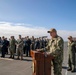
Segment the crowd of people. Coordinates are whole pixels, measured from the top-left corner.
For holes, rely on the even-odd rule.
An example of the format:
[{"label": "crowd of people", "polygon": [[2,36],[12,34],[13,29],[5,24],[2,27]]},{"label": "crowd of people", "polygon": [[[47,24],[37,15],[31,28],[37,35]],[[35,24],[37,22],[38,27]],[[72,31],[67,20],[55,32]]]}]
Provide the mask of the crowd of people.
[{"label": "crowd of people", "polygon": [[[49,41],[46,37],[46,40],[45,37],[34,38],[34,36],[31,37],[33,38],[29,38],[29,36],[28,36],[24,38],[23,39],[20,34],[19,36],[20,37],[16,40],[14,36],[11,36],[9,40],[3,36],[4,37],[0,38],[0,46],[1,54],[2,56],[0,57],[4,58],[6,53],[7,55],[8,53],[9,50],[10,52],[10,57],[8,57],[14,59],[15,57],[15,53],[17,53],[17,59],[19,59],[23,60],[23,54],[26,54],[26,56],[30,56],[30,50],[44,51],[43,52],[46,50],[47,51],[46,53],[47,55],[51,55],[55,58],[52,60],[54,71],[54,75],[62,75],[62,70],[63,56],[64,45],[64,41],[62,37],[58,36],[57,31],[57,30],[53,28],[49,30],[48,33],[50,34],[51,38]],[[72,36],[69,36],[68,39],[68,69],[66,70],[73,72],[75,72],[75,56],[76,50],[75,52],[76,48],[76,45],[75,40],[74,42]],[[22,58],[19,58],[20,57]]]},{"label": "crowd of people", "polygon": [[[43,37],[35,38],[33,35],[31,38],[28,36],[27,36],[23,38],[20,34],[18,39],[15,39],[15,36],[11,36],[8,41],[7,38],[3,37],[5,36],[1,37],[0,38],[0,47],[1,57],[4,58],[5,58],[5,56],[7,53],[8,55],[10,51],[10,57],[8,57],[14,59],[15,57],[15,52],[17,55],[17,59],[19,59],[23,60],[23,54],[26,54],[26,56],[30,56],[30,50],[34,50],[43,48],[47,45],[48,41],[48,40],[45,36]],[[21,58],[18,57],[22,56],[21,57]]]}]

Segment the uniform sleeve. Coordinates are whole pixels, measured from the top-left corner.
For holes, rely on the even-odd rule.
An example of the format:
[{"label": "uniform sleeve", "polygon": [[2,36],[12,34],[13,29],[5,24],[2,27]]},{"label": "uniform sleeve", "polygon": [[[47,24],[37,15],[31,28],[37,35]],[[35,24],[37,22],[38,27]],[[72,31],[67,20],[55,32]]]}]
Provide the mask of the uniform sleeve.
[{"label": "uniform sleeve", "polygon": [[76,51],[75,52],[76,48],[75,41],[72,45],[72,53],[75,53]]},{"label": "uniform sleeve", "polygon": [[18,43],[17,41],[19,41],[15,39],[15,44],[19,44]]},{"label": "uniform sleeve", "polygon": [[63,53],[64,42],[63,39],[59,39],[57,42],[57,47],[55,47],[55,51],[51,53],[50,54],[54,56],[57,56]]},{"label": "uniform sleeve", "polygon": [[23,44],[23,40],[21,40],[21,43],[20,41],[19,46],[22,46]]}]

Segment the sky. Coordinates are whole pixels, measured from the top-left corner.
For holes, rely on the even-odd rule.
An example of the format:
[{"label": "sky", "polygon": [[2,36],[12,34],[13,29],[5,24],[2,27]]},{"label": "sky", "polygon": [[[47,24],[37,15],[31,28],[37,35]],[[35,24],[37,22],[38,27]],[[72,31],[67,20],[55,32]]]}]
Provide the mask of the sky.
[{"label": "sky", "polygon": [[20,34],[24,36],[30,35],[31,36],[33,35],[37,37],[40,36],[49,36],[49,34],[47,34],[47,30],[49,30],[51,28],[56,28],[58,32],[58,34],[62,37],[63,37],[64,40],[67,40],[67,38],[69,35],[73,35],[71,36],[76,37],[76,0],[0,0],[0,34],[1,36],[6,35],[4,36],[8,37],[12,35],[15,35],[17,37],[18,34]]}]

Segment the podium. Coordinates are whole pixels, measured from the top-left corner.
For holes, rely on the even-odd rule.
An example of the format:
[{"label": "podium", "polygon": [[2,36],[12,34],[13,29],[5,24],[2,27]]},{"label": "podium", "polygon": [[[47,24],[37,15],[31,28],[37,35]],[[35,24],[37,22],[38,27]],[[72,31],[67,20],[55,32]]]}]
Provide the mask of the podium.
[{"label": "podium", "polygon": [[33,59],[33,75],[51,75],[51,61],[53,58],[53,56],[49,55],[45,56],[45,54],[41,52],[33,51],[31,49],[31,55]]}]

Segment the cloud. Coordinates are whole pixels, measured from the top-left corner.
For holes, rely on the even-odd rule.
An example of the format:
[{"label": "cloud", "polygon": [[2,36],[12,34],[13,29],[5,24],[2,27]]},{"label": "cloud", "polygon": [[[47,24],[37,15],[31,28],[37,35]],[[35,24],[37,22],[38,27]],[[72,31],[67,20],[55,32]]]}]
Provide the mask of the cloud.
[{"label": "cloud", "polygon": [[[23,37],[28,36],[33,36],[37,37],[46,36],[50,37],[48,33],[47,35],[47,30],[49,30],[43,27],[33,27],[33,25],[29,24],[20,23],[16,23],[4,22],[0,22],[0,36],[4,36],[8,38],[13,35],[13,37],[14,35],[17,39],[19,34],[21,34]],[[67,38],[70,34],[71,35],[74,37],[76,36],[76,31],[60,30],[58,30],[58,35],[62,37],[63,37],[64,40],[67,40]]]},{"label": "cloud", "polygon": [[67,40],[67,37],[70,36],[76,37],[76,31],[72,31],[64,30],[58,30],[58,34],[64,38],[64,40]]},{"label": "cloud", "polygon": [[33,27],[33,26],[29,24],[17,23],[13,24],[15,23],[4,22],[0,22],[0,36],[4,36],[9,37],[12,35],[15,35],[13,36],[18,37],[18,36],[20,33],[23,37],[28,36],[32,36],[39,37],[44,36],[48,36],[47,31],[46,33],[47,29],[46,28],[38,27]]}]

